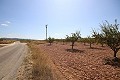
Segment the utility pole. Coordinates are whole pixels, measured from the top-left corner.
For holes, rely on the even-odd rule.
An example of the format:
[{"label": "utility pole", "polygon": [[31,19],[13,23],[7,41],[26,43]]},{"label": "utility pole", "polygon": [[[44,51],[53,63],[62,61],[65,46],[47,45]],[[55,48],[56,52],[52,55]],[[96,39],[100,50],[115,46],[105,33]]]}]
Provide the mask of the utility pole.
[{"label": "utility pole", "polygon": [[49,25],[46,25],[46,41],[47,39],[47,26]]}]

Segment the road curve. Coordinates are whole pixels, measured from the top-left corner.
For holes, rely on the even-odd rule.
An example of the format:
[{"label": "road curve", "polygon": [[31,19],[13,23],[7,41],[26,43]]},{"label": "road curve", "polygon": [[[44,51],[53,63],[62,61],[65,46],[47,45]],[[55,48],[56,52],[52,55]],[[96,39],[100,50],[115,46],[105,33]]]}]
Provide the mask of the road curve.
[{"label": "road curve", "polygon": [[14,43],[4,47],[0,48],[0,80],[15,80],[16,76],[17,70],[20,66],[22,63],[24,59],[25,54],[28,52],[28,48],[26,44],[25,43],[15,42]]}]

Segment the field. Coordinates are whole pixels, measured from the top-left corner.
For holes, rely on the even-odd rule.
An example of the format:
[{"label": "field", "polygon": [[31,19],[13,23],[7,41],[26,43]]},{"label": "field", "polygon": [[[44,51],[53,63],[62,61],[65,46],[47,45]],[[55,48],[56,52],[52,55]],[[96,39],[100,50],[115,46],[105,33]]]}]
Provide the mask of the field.
[{"label": "field", "polygon": [[0,48],[5,46],[0,45]]},{"label": "field", "polygon": [[[55,69],[49,68],[52,70],[58,70],[59,74],[59,76],[62,76],[61,80],[119,80],[120,78],[120,66],[116,65],[110,65],[106,64],[109,63],[109,59],[112,59],[113,57],[113,53],[111,49],[106,46],[102,47],[99,45],[97,45],[95,44],[91,46],[94,48],[90,49],[88,43],[87,45],[83,45],[83,43],[75,43],[74,50],[75,51],[71,51],[71,48],[70,43],[65,43],[64,45],[61,43],[54,43],[51,45],[50,45],[47,43],[40,43],[36,45],[37,50],[41,52],[39,53],[43,53],[49,57],[46,58],[50,61],[51,60],[53,62],[54,66]],[[117,56],[119,57],[119,51]],[[54,71],[52,72],[56,72],[58,71]],[[54,75],[54,73],[51,74]]]}]

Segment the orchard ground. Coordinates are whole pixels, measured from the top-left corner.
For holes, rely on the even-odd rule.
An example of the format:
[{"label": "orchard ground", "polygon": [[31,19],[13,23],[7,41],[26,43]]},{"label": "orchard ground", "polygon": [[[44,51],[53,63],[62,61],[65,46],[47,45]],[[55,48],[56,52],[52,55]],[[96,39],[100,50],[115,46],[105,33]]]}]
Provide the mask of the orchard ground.
[{"label": "orchard ground", "polygon": [[[33,61],[33,78],[34,80],[39,79],[41,79],[40,77],[40,76],[43,77],[42,79],[46,79],[45,77],[48,76],[47,78],[51,80],[87,80],[85,79],[92,80],[119,80],[120,78],[120,68],[119,64],[115,65],[111,64],[108,64],[113,57],[113,51],[108,47],[107,46],[101,47],[101,45],[95,45],[97,44],[92,45],[92,48],[89,48],[89,44],[84,45],[83,43],[75,43],[74,50],[75,51],[71,51],[71,43],[65,43],[64,46],[62,42],[55,42],[51,45],[48,45],[50,44],[43,41],[40,42],[32,43],[33,44],[31,49],[33,49],[34,53],[31,54],[34,56]],[[117,55],[119,59],[120,57],[120,53],[119,51]],[[40,73],[41,69],[44,69],[42,70],[44,74]],[[41,68],[41,65],[45,65],[43,66]],[[45,67],[47,68],[44,68]]]}]

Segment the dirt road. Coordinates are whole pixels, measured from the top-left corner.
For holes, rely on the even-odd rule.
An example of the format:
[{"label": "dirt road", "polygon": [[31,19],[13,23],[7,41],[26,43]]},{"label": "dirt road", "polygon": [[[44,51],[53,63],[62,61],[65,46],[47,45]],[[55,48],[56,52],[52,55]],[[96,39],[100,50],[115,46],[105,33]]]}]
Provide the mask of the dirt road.
[{"label": "dirt road", "polygon": [[25,53],[27,53],[28,49],[26,44],[25,43],[15,42],[14,43],[4,47],[0,48],[0,80],[15,80],[17,71],[18,67],[19,68],[23,61]]}]

